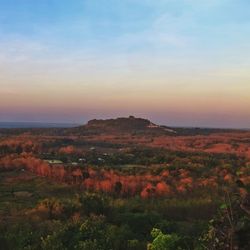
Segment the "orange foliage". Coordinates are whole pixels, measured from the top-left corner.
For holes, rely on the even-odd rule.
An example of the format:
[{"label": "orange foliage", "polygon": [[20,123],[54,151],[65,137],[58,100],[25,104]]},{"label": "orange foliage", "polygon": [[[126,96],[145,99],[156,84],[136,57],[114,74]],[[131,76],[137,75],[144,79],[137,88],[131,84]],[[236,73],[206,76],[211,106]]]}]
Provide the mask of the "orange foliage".
[{"label": "orange foliage", "polygon": [[232,182],[233,180],[233,178],[231,174],[226,174],[224,177],[224,181],[228,182]]},{"label": "orange foliage", "polygon": [[150,197],[154,195],[155,191],[155,190],[152,185],[151,183],[148,183],[141,192],[140,194],[143,199],[149,198]]},{"label": "orange foliage", "polygon": [[168,185],[164,182],[159,182],[158,184],[157,182],[156,189],[156,194],[160,196],[164,196],[170,194],[171,190],[169,185]]},{"label": "orange foliage", "polygon": [[193,181],[194,180],[190,177],[185,177],[187,178],[184,178],[180,180],[180,184],[185,186],[188,187],[192,187]]},{"label": "orange foliage", "polygon": [[95,186],[95,180],[88,178],[87,180],[86,178],[83,182],[83,186],[88,190],[93,190]]},{"label": "orange foliage", "polygon": [[184,185],[178,185],[176,188],[178,192],[183,193],[185,193],[187,191]]},{"label": "orange foliage", "polygon": [[164,178],[169,177],[170,174],[168,170],[165,170],[161,173],[162,177],[166,177]]},{"label": "orange foliage", "polygon": [[62,153],[67,154],[71,154],[75,152],[76,151],[74,147],[72,146],[65,146],[67,147],[63,147],[59,149],[59,152]]},{"label": "orange foliage", "polygon": [[110,180],[104,180],[99,182],[101,183],[99,184],[100,186],[100,190],[106,192],[110,193],[112,190],[112,185]]}]

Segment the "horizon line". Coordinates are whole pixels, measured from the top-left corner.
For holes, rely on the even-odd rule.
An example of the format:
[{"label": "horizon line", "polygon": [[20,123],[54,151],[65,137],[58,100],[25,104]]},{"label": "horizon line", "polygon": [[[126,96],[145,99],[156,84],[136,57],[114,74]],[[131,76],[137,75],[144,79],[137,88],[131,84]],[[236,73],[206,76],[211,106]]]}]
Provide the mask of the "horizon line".
[{"label": "horizon line", "polygon": [[[92,120],[94,119],[91,119],[86,122],[81,122],[83,123],[77,122],[65,122],[57,121],[59,122],[41,121],[0,121],[0,130],[1,129],[16,129],[21,128],[19,129],[38,128],[46,128],[44,127],[51,128],[58,128],[55,126],[51,126],[53,125],[57,125],[61,128],[63,128],[64,124],[66,129],[68,127],[74,127],[86,125],[88,121]],[[198,126],[188,126],[183,125],[183,126],[176,125],[158,124],[156,125],[162,126],[166,126],[172,128],[194,129],[215,129],[234,130],[243,130],[247,131],[250,130],[250,128],[246,127],[229,127],[209,126],[202,126],[204,125]],[[7,126],[5,127],[1,126],[1,125],[6,124],[19,125],[17,124],[24,125],[19,127],[17,126],[13,127]],[[26,127],[25,124],[30,125],[48,125],[39,127],[38,126],[32,127]],[[115,118],[108,118],[106,119],[96,119],[98,120],[117,119]],[[119,118],[129,118],[127,117],[116,117]],[[134,117],[137,118],[142,118],[140,117]],[[144,118],[142,119],[146,119],[148,118]]]}]

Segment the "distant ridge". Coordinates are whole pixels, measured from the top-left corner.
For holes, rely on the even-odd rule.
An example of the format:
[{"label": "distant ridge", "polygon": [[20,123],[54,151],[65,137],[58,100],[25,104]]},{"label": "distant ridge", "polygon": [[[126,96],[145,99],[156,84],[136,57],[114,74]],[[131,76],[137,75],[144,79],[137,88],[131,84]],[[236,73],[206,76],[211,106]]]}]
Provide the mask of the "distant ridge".
[{"label": "distant ridge", "polygon": [[69,135],[84,136],[93,135],[108,134],[112,135],[113,134],[119,135],[120,134],[143,135],[147,136],[162,136],[167,135],[171,136],[200,135],[206,135],[215,133],[219,133],[238,132],[243,133],[250,130],[246,130],[232,129],[193,127],[173,127],[158,125],[145,118],[139,118],[132,116],[127,117],[122,117],[111,119],[94,119],[89,121],[84,125],[79,125],[71,123],[54,123],[32,122],[0,122],[0,135],[7,134],[18,134],[27,133],[39,135],[43,134],[50,135],[66,136]]},{"label": "distant ridge", "polygon": [[69,128],[78,126],[76,124],[66,123],[55,123],[37,122],[0,122],[0,128],[7,128],[5,129],[14,128]]}]

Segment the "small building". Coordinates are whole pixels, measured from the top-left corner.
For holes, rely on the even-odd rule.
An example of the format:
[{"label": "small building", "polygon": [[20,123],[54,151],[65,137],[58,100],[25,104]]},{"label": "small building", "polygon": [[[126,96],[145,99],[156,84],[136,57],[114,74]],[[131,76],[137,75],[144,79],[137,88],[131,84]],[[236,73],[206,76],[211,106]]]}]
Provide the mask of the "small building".
[{"label": "small building", "polygon": [[64,163],[60,160],[52,159],[54,160],[45,160],[47,163],[52,164],[62,164]]},{"label": "small building", "polygon": [[84,158],[79,158],[78,161],[81,162],[86,162],[86,159]]}]

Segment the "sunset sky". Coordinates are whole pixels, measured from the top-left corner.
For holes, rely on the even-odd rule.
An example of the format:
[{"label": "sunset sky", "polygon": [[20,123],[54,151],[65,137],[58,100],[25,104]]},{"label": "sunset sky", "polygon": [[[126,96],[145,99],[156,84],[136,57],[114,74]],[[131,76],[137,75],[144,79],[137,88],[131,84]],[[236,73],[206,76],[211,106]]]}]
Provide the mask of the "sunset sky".
[{"label": "sunset sky", "polygon": [[178,126],[234,127],[250,128],[250,0],[244,0],[0,0],[0,121],[31,121],[84,123],[91,118],[106,118],[132,115],[148,118],[157,123]]}]

